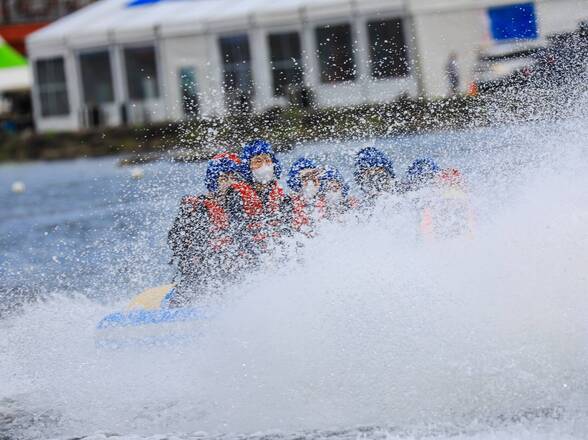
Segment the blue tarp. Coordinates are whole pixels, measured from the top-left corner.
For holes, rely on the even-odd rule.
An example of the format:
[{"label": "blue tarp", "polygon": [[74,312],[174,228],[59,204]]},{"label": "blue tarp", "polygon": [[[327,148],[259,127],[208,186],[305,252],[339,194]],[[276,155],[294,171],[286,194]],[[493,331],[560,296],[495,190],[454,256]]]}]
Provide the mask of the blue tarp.
[{"label": "blue tarp", "polygon": [[493,7],[489,8],[488,11],[492,36],[496,41],[513,40],[523,40],[536,39],[538,36],[537,24],[534,3],[524,3]]},{"label": "blue tarp", "polygon": [[157,3],[163,0],[131,0],[127,5],[127,7],[132,7],[145,5]]}]

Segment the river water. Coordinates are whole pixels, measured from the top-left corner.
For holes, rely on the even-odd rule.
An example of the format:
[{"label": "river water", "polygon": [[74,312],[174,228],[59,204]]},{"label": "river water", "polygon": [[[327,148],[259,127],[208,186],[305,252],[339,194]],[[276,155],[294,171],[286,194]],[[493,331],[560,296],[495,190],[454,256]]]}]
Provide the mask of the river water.
[{"label": "river water", "polygon": [[[208,326],[196,345],[109,353],[94,348],[95,323],[144,288],[169,282],[173,275],[165,239],[182,195],[202,191],[204,165],[160,162],[142,166],[145,178],[133,181],[129,168],[119,168],[115,158],[0,166],[0,439],[70,438],[188,438],[477,438],[588,438],[588,228],[587,119],[578,117],[563,121],[397,138],[303,145],[281,157],[286,167],[301,154],[310,154],[338,166],[351,178],[351,157],[361,146],[376,145],[391,153],[399,175],[413,159],[426,153],[446,166],[458,166],[466,177],[477,224],[474,236],[423,244],[409,233],[411,217],[395,204],[381,206],[370,220],[326,226],[297,256],[256,274],[227,291],[223,314]],[[9,186],[18,179],[27,185],[24,194],[12,193]]]}]

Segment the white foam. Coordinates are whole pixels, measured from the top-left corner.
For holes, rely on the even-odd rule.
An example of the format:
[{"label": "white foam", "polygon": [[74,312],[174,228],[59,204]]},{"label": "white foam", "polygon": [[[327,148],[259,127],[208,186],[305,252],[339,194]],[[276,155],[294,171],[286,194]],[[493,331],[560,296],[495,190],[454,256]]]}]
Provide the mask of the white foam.
[{"label": "white foam", "polygon": [[[427,427],[453,436],[474,423],[480,429],[455,438],[584,438],[587,397],[588,345],[588,233],[588,162],[580,134],[587,135],[585,122],[574,121],[547,128],[513,128],[520,146],[480,156],[468,175],[478,213],[476,237],[426,243],[415,240],[410,220],[398,207],[384,207],[369,221],[324,226],[318,238],[306,243],[301,264],[298,258],[251,277],[246,284],[230,290],[221,316],[205,325],[205,334],[195,346],[108,353],[96,351],[93,345],[94,326],[101,316],[119,305],[100,306],[86,299],[62,297],[31,307],[22,315],[0,323],[0,397],[12,397],[35,414],[49,409],[59,415],[53,425],[37,429],[44,435],[83,435],[94,432],[116,432],[123,436],[178,432],[241,433],[279,429],[287,432],[371,425],[398,427],[409,432]],[[531,418],[522,428],[517,424],[520,418]],[[555,426],[544,430],[545,419]]]}]

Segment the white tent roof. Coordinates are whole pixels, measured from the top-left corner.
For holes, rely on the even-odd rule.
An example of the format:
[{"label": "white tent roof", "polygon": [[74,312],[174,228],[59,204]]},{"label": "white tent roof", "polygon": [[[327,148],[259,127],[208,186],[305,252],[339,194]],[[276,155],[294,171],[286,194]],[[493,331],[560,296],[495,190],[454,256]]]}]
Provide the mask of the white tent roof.
[{"label": "white tent roof", "polygon": [[74,46],[92,42],[104,42],[114,36],[128,37],[152,35],[156,28],[163,35],[185,32],[196,33],[212,27],[217,29],[227,25],[248,26],[252,21],[271,22],[281,16],[291,16],[303,12],[308,16],[320,16],[328,11],[330,15],[337,14],[348,14],[353,4],[362,9],[370,6],[402,7],[404,0],[363,0],[359,1],[347,0],[161,0],[156,3],[137,6],[129,6],[130,0],[101,0],[32,34],[27,41],[30,46],[49,44],[65,41]]},{"label": "white tent roof", "polygon": [[0,93],[10,91],[27,90],[31,88],[31,78],[29,66],[20,66],[16,67],[6,68],[0,69]]}]

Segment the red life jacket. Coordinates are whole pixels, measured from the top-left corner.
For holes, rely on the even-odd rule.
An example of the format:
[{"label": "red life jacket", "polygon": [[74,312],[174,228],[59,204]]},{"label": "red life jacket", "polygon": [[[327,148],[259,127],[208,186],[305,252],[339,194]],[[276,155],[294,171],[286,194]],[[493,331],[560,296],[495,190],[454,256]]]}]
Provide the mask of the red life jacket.
[{"label": "red life jacket", "polygon": [[244,198],[244,207],[249,205],[249,212],[245,212],[251,217],[251,221],[247,227],[254,233],[254,240],[261,244],[264,241],[271,236],[277,236],[277,234],[267,231],[279,225],[275,223],[281,221],[273,218],[282,208],[282,204],[285,198],[285,193],[277,181],[274,181],[270,190],[267,202],[265,204],[255,189],[245,183],[239,183],[237,188],[241,193]]},{"label": "red life jacket", "polygon": [[328,217],[328,211],[329,211],[327,203],[324,197],[320,196],[319,196],[315,205],[318,213],[318,217],[321,219],[324,219]]},{"label": "red life jacket", "polygon": [[277,180],[274,180],[272,188],[269,195],[268,205],[269,206],[265,207],[267,212],[274,214],[278,212],[281,209],[282,203],[285,197],[285,193],[283,189],[279,184]]},{"label": "red life jacket", "polygon": [[[299,195],[293,195],[292,198],[292,202],[293,214],[292,225],[295,230],[299,231],[305,227],[310,227],[311,223],[311,219],[308,213],[308,205],[304,199]],[[318,201],[317,206],[318,208]]]},{"label": "red life jacket", "polygon": [[227,214],[223,207],[221,206],[214,200],[204,196],[187,196],[182,201],[182,203],[191,207],[193,212],[201,206],[203,206],[206,210],[209,221],[210,242],[209,244],[212,249],[216,251],[219,251],[232,242],[232,237],[226,235],[226,231],[229,227],[229,219]]},{"label": "red life jacket", "polygon": [[243,209],[245,213],[248,217],[253,218],[259,216],[263,214],[263,204],[260,198],[257,193],[252,187],[247,184],[243,182],[239,182],[231,185],[231,188],[237,191],[241,197],[243,204]]},{"label": "red life jacket", "polygon": [[263,221],[264,208],[262,200],[257,193],[251,186],[244,182],[240,182],[231,185],[231,188],[238,192],[242,200],[243,211],[249,219],[247,225],[247,229],[252,232],[255,241],[260,242],[266,239],[267,235],[262,232],[264,224]]}]

